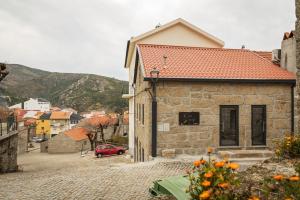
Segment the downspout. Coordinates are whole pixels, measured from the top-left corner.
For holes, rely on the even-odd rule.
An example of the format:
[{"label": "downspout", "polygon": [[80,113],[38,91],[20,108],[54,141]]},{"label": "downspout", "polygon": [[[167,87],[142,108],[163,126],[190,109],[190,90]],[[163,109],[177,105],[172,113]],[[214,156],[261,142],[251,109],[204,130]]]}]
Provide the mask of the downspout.
[{"label": "downspout", "polygon": [[156,91],[156,82],[154,81],[152,81],[153,94],[152,101],[152,157],[156,157],[157,155],[157,108]]},{"label": "downspout", "polygon": [[293,84],[291,87],[291,134],[294,135],[294,89],[295,85]]},{"label": "downspout", "polygon": [[137,150],[136,143],[136,110],[135,99],[136,89],[134,84],[132,84],[133,90],[133,108],[134,106],[133,110],[134,114],[133,112],[134,118],[133,116],[134,120],[134,147],[133,152],[134,162],[137,162],[137,157],[136,148]]}]

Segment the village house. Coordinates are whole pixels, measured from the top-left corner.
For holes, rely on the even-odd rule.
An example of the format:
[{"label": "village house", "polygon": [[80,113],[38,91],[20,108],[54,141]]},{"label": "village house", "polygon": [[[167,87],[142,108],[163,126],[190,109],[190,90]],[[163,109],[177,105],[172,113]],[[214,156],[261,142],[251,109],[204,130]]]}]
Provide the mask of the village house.
[{"label": "village house", "polygon": [[51,124],[50,120],[51,112],[44,112],[36,121],[36,136],[38,136],[40,138],[51,138]]},{"label": "village house", "polygon": [[72,113],[68,112],[58,111],[52,111],[51,114],[50,118],[51,128],[51,134],[52,136],[57,135],[62,132],[66,131],[66,130],[70,129],[70,117]]},{"label": "village house", "polygon": [[75,128],[65,131],[65,132],[54,137],[47,141],[47,148],[46,148],[48,153],[74,153],[82,151],[89,150],[90,148],[90,144],[89,140],[87,136],[88,132],[85,128],[77,127],[79,128]]},{"label": "village house", "polygon": [[48,100],[41,98],[30,98],[30,99],[24,102],[10,106],[9,109],[18,108],[26,110],[39,111],[43,112],[50,111],[51,104],[50,103]]},{"label": "village house", "polygon": [[70,117],[70,128],[72,128],[78,124],[83,118],[82,116],[76,113],[72,113]]},{"label": "village house", "polygon": [[272,62],[272,56],[271,52],[252,51],[244,48],[238,49],[229,49],[223,48],[224,42],[187,22],[180,18],[165,25],[157,27],[151,31],[128,40],[125,64],[129,71],[129,94],[122,96],[129,99],[129,141],[130,153],[134,155],[135,161],[144,161],[161,154],[163,150],[174,149],[177,154],[189,154],[198,155],[205,152],[207,147],[212,146],[218,150],[267,148],[271,146],[273,139],[282,137],[285,133],[294,131],[294,97],[295,75]]}]

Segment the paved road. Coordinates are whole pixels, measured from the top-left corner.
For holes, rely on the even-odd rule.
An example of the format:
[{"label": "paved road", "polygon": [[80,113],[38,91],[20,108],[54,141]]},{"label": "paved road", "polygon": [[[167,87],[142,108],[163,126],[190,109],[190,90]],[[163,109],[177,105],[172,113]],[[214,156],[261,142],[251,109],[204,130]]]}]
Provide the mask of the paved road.
[{"label": "paved road", "polygon": [[183,174],[190,164],[181,162],[152,162],[133,164],[123,156],[119,156],[107,157],[99,159],[95,158],[91,153],[82,158],[79,154],[57,155],[51,155],[35,151],[19,156],[19,163],[23,172],[0,175],[0,199],[10,200],[61,199],[71,199],[86,200],[99,199],[104,200],[141,199],[149,199],[148,189],[154,180],[174,175]]}]

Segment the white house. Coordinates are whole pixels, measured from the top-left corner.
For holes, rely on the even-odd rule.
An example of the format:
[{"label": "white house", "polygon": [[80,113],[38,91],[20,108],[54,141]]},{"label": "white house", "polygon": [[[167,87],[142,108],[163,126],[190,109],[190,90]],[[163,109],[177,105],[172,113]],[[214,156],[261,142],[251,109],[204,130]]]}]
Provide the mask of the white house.
[{"label": "white house", "polygon": [[50,111],[51,104],[50,103],[50,102],[44,99],[40,98],[35,98],[37,99],[30,98],[29,100],[24,102],[24,109],[27,110],[37,110],[43,112]]}]

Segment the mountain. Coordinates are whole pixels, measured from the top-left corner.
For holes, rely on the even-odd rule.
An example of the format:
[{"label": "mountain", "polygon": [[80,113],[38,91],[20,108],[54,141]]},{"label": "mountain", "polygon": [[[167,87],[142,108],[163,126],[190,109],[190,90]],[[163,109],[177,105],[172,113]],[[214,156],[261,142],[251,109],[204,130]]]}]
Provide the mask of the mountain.
[{"label": "mountain", "polygon": [[124,89],[128,88],[128,82],[119,80],[112,78],[91,74],[67,73],[50,72],[32,68],[16,64],[8,64],[7,67],[9,74],[0,84],[0,96],[9,96],[11,100],[10,100],[9,105],[19,103],[31,97],[33,98],[40,97],[49,100],[53,106],[66,107],[71,107],[79,111],[102,110],[113,111],[121,109],[126,109],[128,105],[127,101],[121,98],[122,93]]}]

